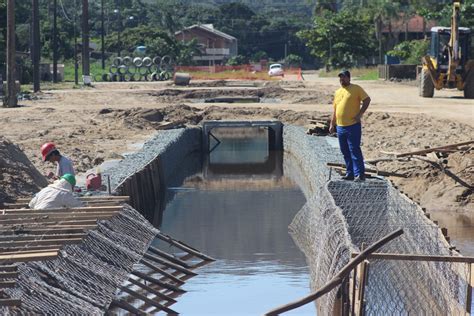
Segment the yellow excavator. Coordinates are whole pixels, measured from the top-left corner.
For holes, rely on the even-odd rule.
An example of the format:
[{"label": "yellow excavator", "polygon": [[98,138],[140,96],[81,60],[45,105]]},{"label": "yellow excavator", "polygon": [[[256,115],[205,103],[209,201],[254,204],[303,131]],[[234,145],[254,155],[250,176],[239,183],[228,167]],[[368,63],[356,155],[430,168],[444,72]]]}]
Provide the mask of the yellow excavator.
[{"label": "yellow excavator", "polygon": [[451,27],[433,27],[431,30],[431,40],[429,54],[422,59],[423,64],[419,79],[420,96],[425,97],[433,97],[435,89],[439,90],[443,88],[456,88],[464,91],[464,97],[474,99],[474,49],[471,40],[471,30],[466,27],[459,27],[460,12],[462,0],[453,0],[453,10],[451,20]]}]

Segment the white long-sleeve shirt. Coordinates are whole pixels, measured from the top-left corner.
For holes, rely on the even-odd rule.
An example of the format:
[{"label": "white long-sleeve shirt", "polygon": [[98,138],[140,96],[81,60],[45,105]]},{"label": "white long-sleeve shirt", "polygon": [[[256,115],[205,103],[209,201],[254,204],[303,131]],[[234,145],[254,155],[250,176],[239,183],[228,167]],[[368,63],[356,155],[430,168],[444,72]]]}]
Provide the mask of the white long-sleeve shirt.
[{"label": "white long-sleeve shirt", "polygon": [[72,188],[71,184],[64,179],[60,179],[49,185],[36,194],[33,198],[29,203],[29,208],[38,210],[43,209],[69,208],[82,206],[82,202],[75,197],[72,192]]}]

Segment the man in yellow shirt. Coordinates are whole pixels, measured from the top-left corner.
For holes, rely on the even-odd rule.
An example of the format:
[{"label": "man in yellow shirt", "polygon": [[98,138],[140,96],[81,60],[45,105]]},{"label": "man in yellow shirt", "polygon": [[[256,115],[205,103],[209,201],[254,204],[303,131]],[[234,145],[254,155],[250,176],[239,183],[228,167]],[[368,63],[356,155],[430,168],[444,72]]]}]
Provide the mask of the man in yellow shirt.
[{"label": "man in yellow shirt", "polygon": [[362,130],[361,123],[361,119],[370,104],[371,99],[367,94],[360,86],[350,83],[351,77],[349,70],[343,70],[338,74],[341,87],[335,93],[333,105],[334,109],[330,125],[330,133],[337,132],[340,148],[345,160],[346,168],[346,175],[342,178],[345,180],[352,180],[360,182],[365,180],[365,173],[364,162],[362,152],[360,147]]}]

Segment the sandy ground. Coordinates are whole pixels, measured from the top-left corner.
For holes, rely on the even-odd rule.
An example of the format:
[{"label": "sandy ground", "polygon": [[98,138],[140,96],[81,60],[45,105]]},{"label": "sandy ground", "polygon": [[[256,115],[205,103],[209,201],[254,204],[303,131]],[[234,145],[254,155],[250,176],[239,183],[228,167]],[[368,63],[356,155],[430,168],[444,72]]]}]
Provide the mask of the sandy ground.
[{"label": "sandy ground", "polygon": [[[304,125],[312,118],[329,117],[332,95],[339,85],[337,78],[320,78],[316,75],[307,74],[304,81],[246,82],[193,82],[189,87],[179,88],[165,82],[151,83],[97,83],[94,87],[64,90],[45,90],[33,96],[33,100],[20,101],[22,107],[11,109],[0,108],[0,135],[19,146],[41,173],[45,174],[54,168],[41,162],[39,148],[45,141],[54,141],[63,154],[73,159],[78,172],[84,172],[106,160],[120,158],[124,153],[137,150],[137,145],[149,138],[163,121],[181,121],[187,124],[197,124],[206,119],[277,119],[286,123]],[[433,99],[418,98],[418,89],[414,84],[353,80],[365,88],[373,101],[364,120],[363,150],[367,159],[386,157],[386,152],[403,152],[471,140],[474,134],[474,100],[462,99],[462,92],[446,90],[436,93]],[[404,192],[423,206],[433,211],[465,212],[474,211],[472,199],[472,189],[474,165],[472,147],[444,158],[451,176],[427,163],[419,161],[384,162],[377,164],[380,169],[408,174],[408,179],[392,178]],[[34,189],[26,190],[22,185],[12,188],[16,165],[11,163],[1,170],[3,174],[10,174],[9,182],[0,179],[4,196],[25,195]],[[266,103],[203,103],[203,98],[260,96]]]}]

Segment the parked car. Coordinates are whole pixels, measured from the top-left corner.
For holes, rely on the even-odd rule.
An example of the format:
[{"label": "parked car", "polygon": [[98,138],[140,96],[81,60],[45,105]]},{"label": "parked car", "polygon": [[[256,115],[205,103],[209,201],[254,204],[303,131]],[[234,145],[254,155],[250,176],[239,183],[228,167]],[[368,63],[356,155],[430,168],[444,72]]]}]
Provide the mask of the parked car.
[{"label": "parked car", "polygon": [[281,64],[271,64],[269,67],[268,75],[271,76],[284,76],[284,72],[283,67]]}]

